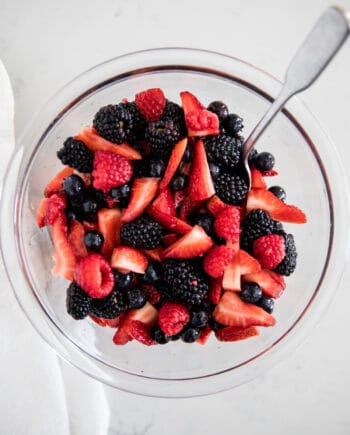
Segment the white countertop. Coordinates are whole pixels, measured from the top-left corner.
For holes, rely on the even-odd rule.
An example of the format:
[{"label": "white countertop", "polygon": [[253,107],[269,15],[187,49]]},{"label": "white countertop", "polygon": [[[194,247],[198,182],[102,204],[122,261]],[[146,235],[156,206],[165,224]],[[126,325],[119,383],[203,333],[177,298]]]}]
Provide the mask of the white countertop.
[{"label": "white countertop", "polygon": [[[315,20],[325,7],[333,3],[326,0],[291,0],[287,1],[275,0],[179,0],[175,1],[149,0],[29,0],[0,0],[0,56],[8,70],[14,89],[16,109],[16,135],[20,134],[32,116],[48,98],[73,77],[97,63],[120,54],[145,48],[165,46],[188,46],[210,49],[229,54],[257,65],[281,79],[287,63]],[[107,389],[111,398],[113,418],[110,434],[121,435],[137,434],[166,435],[190,434],[291,435],[350,435],[350,344],[348,336],[350,305],[350,275],[348,271],[334,301],[320,324],[305,343],[289,358],[259,378],[234,390],[208,397],[182,400],[149,399]],[[346,169],[350,164],[350,143],[349,124],[350,102],[350,40],[316,84],[301,97],[324,126],[336,144]],[[350,0],[339,0],[339,4],[350,9]],[[0,433],[9,434],[9,428],[0,427]],[[32,414],[35,419],[36,408],[33,402]],[[53,425],[52,434],[56,433]]]}]

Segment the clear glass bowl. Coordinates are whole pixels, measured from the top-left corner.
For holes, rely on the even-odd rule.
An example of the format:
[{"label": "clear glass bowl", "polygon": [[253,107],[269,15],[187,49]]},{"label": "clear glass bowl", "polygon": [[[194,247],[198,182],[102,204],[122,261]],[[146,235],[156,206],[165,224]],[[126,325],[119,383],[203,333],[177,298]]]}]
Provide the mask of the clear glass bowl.
[{"label": "clear glass bowl", "polygon": [[306,225],[285,225],[295,236],[299,254],[297,272],[287,280],[287,290],[276,303],[275,316],[278,324],[272,328],[262,328],[259,337],[236,343],[219,343],[213,336],[205,346],[175,342],[165,346],[144,347],[136,342],[123,346],[115,346],[112,341],[113,329],[100,327],[89,320],[75,321],[66,313],[65,304],[66,281],[51,277],[53,249],[49,231],[37,229],[36,210],[47,182],[61,167],[55,153],[65,138],[78,132],[83,126],[91,124],[94,113],[103,105],[120,101],[124,97],[132,99],[137,92],[152,87],[161,87],[169,99],[179,101],[179,91],[186,90],[193,92],[205,104],[218,99],[225,101],[231,110],[240,114],[244,119],[246,136],[280,90],[281,83],[264,72],[237,59],[211,52],[189,49],[157,49],[130,54],[113,59],[82,74],[59,91],[37,115],[18,142],[5,179],[1,212],[1,244],[4,263],[17,299],[34,327],[60,356],[94,378],[119,389],[150,396],[173,397],[186,397],[213,393],[239,385],[264,372],[292,350],[310,330],[329,303],[336,290],[344,268],[348,250],[349,228],[349,204],[344,175],[334,146],[309,111],[294,97],[259,140],[257,149],[271,151],[276,157],[276,167],[280,175],[270,182],[286,187],[288,202],[303,208],[309,218]]}]

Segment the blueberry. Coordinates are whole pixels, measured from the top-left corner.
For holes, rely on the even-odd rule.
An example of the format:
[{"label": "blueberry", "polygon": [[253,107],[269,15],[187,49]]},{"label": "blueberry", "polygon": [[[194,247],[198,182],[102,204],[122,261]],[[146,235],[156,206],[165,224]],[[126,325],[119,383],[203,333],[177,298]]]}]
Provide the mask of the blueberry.
[{"label": "blueberry", "polygon": [[275,163],[275,159],[273,155],[271,153],[267,152],[261,152],[255,157],[254,162],[256,168],[260,171],[268,171],[272,169]]},{"label": "blueberry", "polygon": [[99,209],[99,205],[96,199],[86,199],[82,204],[82,209],[84,216],[84,218],[88,221],[96,221],[97,219],[97,212]]},{"label": "blueberry", "polygon": [[73,174],[66,178],[63,182],[63,191],[70,197],[75,197],[80,196],[83,192],[85,187],[84,182],[80,176]]},{"label": "blueberry", "polygon": [[188,181],[188,177],[186,174],[180,173],[176,173],[178,174],[175,174],[170,184],[171,189],[175,191],[183,190],[186,186]]},{"label": "blueberry", "polygon": [[278,198],[282,201],[285,201],[286,197],[286,193],[284,189],[282,187],[278,186],[271,186],[268,190],[272,193]]},{"label": "blueberry", "polygon": [[138,288],[132,288],[134,289],[129,289],[126,294],[129,308],[132,309],[137,309],[141,308],[146,304],[147,300],[146,293],[145,295],[144,291]]},{"label": "blueberry", "polygon": [[159,263],[155,262],[150,262],[143,276],[142,275],[142,279],[145,283],[152,284],[160,280],[162,276],[162,269]]},{"label": "blueberry", "polygon": [[116,289],[123,290],[125,290],[131,287],[134,278],[134,274],[131,272],[125,273],[119,272],[121,271],[114,270],[113,272],[114,276],[115,284]]},{"label": "blueberry", "polygon": [[235,136],[243,127],[243,119],[237,115],[235,114],[229,114],[225,119],[223,123],[223,126],[225,130],[228,135]]},{"label": "blueberry", "polygon": [[92,251],[99,252],[101,248],[104,241],[104,237],[97,231],[88,231],[84,236],[84,243],[87,249]]},{"label": "blueberry", "polygon": [[212,215],[208,214],[196,214],[198,215],[194,215],[191,219],[191,221],[193,225],[197,225],[201,226],[204,229],[206,233],[210,235],[213,231],[213,226],[214,218]]},{"label": "blueberry", "polygon": [[273,299],[263,295],[260,300],[255,304],[259,306],[270,314],[273,312],[274,308],[274,301]]},{"label": "blueberry", "polygon": [[210,162],[209,165],[209,169],[213,180],[217,178],[221,173],[221,169],[220,166],[219,166],[214,163]]},{"label": "blueberry", "polygon": [[191,314],[190,321],[191,325],[197,328],[201,328],[205,327],[208,322],[208,314],[204,311],[200,310],[200,311],[195,310],[197,311],[192,311]]},{"label": "blueberry", "polygon": [[149,162],[149,176],[152,177],[158,178],[163,176],[165,171],[165,164],[163,160],[161,160],[151,159]]},{"label": "blueberry", "polygon": [[191,162],[193,158],[193,150],[192,146],[188,144],[186,147],[184,154],[182,158],[182,161],[186,163]]},{"label": "blueberry", "polygon": [[228,108],[222,101],[212,101],[207,108],[210,111],[214,113],[218,116],[220,122],[221,122],[227,117],[229,113]]},{"label": "blueberry", "polygon": [[165,334],[159,327],[160,326],[156,325],[152,327],[150,333],[151,338],[159,344],[165,344],[169,342],[170,338],[170,337]]},{"label": "blueberry", "polygon": [[211,329],[215,332],[224,327],[225,326],[216,321],[212,318],[210,318],[208,322],[209,325]]},{"label": "blueberry", "polygon": [[112,188],[110,191],[110,196],[114,199],[119,200],[123,198],[128,198],[130,195],[131,190],[129,184],[125,184],[116,188]]},{"label": "blueberry", "polygon": [[182,335],[181,331],[180,333],[174,335],[170,337],[171,342],[172,341],[176,341],[180,339],[181,337],[181,333]]},{"label": "blueberry", "polygon": [[242,287],[240,294],[241,299],[245,302],[254,304],[260,300],[262,296],[262,290],[259,285],[253,282],[245,282]]},{"label": "blueberry", "polygon": [[191,327],[186,327],[181,333],[181,339],[186,343],[192,343],[194,342],[199,338],[200,334],[200,329]]}]

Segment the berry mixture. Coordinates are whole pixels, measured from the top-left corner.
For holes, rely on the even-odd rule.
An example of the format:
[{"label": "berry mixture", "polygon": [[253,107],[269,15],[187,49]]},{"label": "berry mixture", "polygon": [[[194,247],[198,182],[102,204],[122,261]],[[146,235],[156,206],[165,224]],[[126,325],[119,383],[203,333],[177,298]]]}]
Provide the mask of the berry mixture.
[{"label": "berry mixture", "polygon": [[297,253],[293,235],[284,230],[282,222],[301,224],[306,222],[306,216],[300,209],[286,203],[286,191],[280,186],[267,187],[266,178],[276,176],[275,159],[271,153],[252,151],[249,160],[253,184],[249,191],[242,160],[243,119],[233,112],[222,101],[212,101],[207,108],[190,92],[180,92],[181,105],[166,99],[162,89],[148,89],[136,95],[134,100],[101,107],[95,115],[91,126],[66,139],[57,155],[64,167],[47,185],[37,213],[38,227],[50,226],[54,248],[53,274],[69,281],[66,298],[67,313],[77,321],[88,317],[99,325],[115,328],[113,343],[123,346],[133,339],[147,346],[167,343],[180,339],[184,342],[205,344],[212,333],[221,342],[242,340],[259,335],[259,328],[275,325],[273,313],[275,302],[286,288],[285,277],[293,273],[296,267]]}]

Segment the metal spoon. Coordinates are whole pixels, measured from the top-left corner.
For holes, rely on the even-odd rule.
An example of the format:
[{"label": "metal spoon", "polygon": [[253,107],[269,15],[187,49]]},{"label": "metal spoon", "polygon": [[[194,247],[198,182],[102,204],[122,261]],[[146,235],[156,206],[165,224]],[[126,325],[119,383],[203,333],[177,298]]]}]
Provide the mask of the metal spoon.
[{"label": "metal spoon", "polygon": [[348,19],[349,15],[343,10],[337,7],[331,7],[323,13],[306,39],[290,63],[285,76],[285,82],[278,96],[265,114],[250,134],[243,146],[243,161],[247,174],[248,184],[249,190],[251,187],[251,175],[248,163],[248,156],[255,143],[266,128],[277,114],[291,97],[297,93],[307,88],[315,81],[337,52],[349,34],[349,23]]}]

